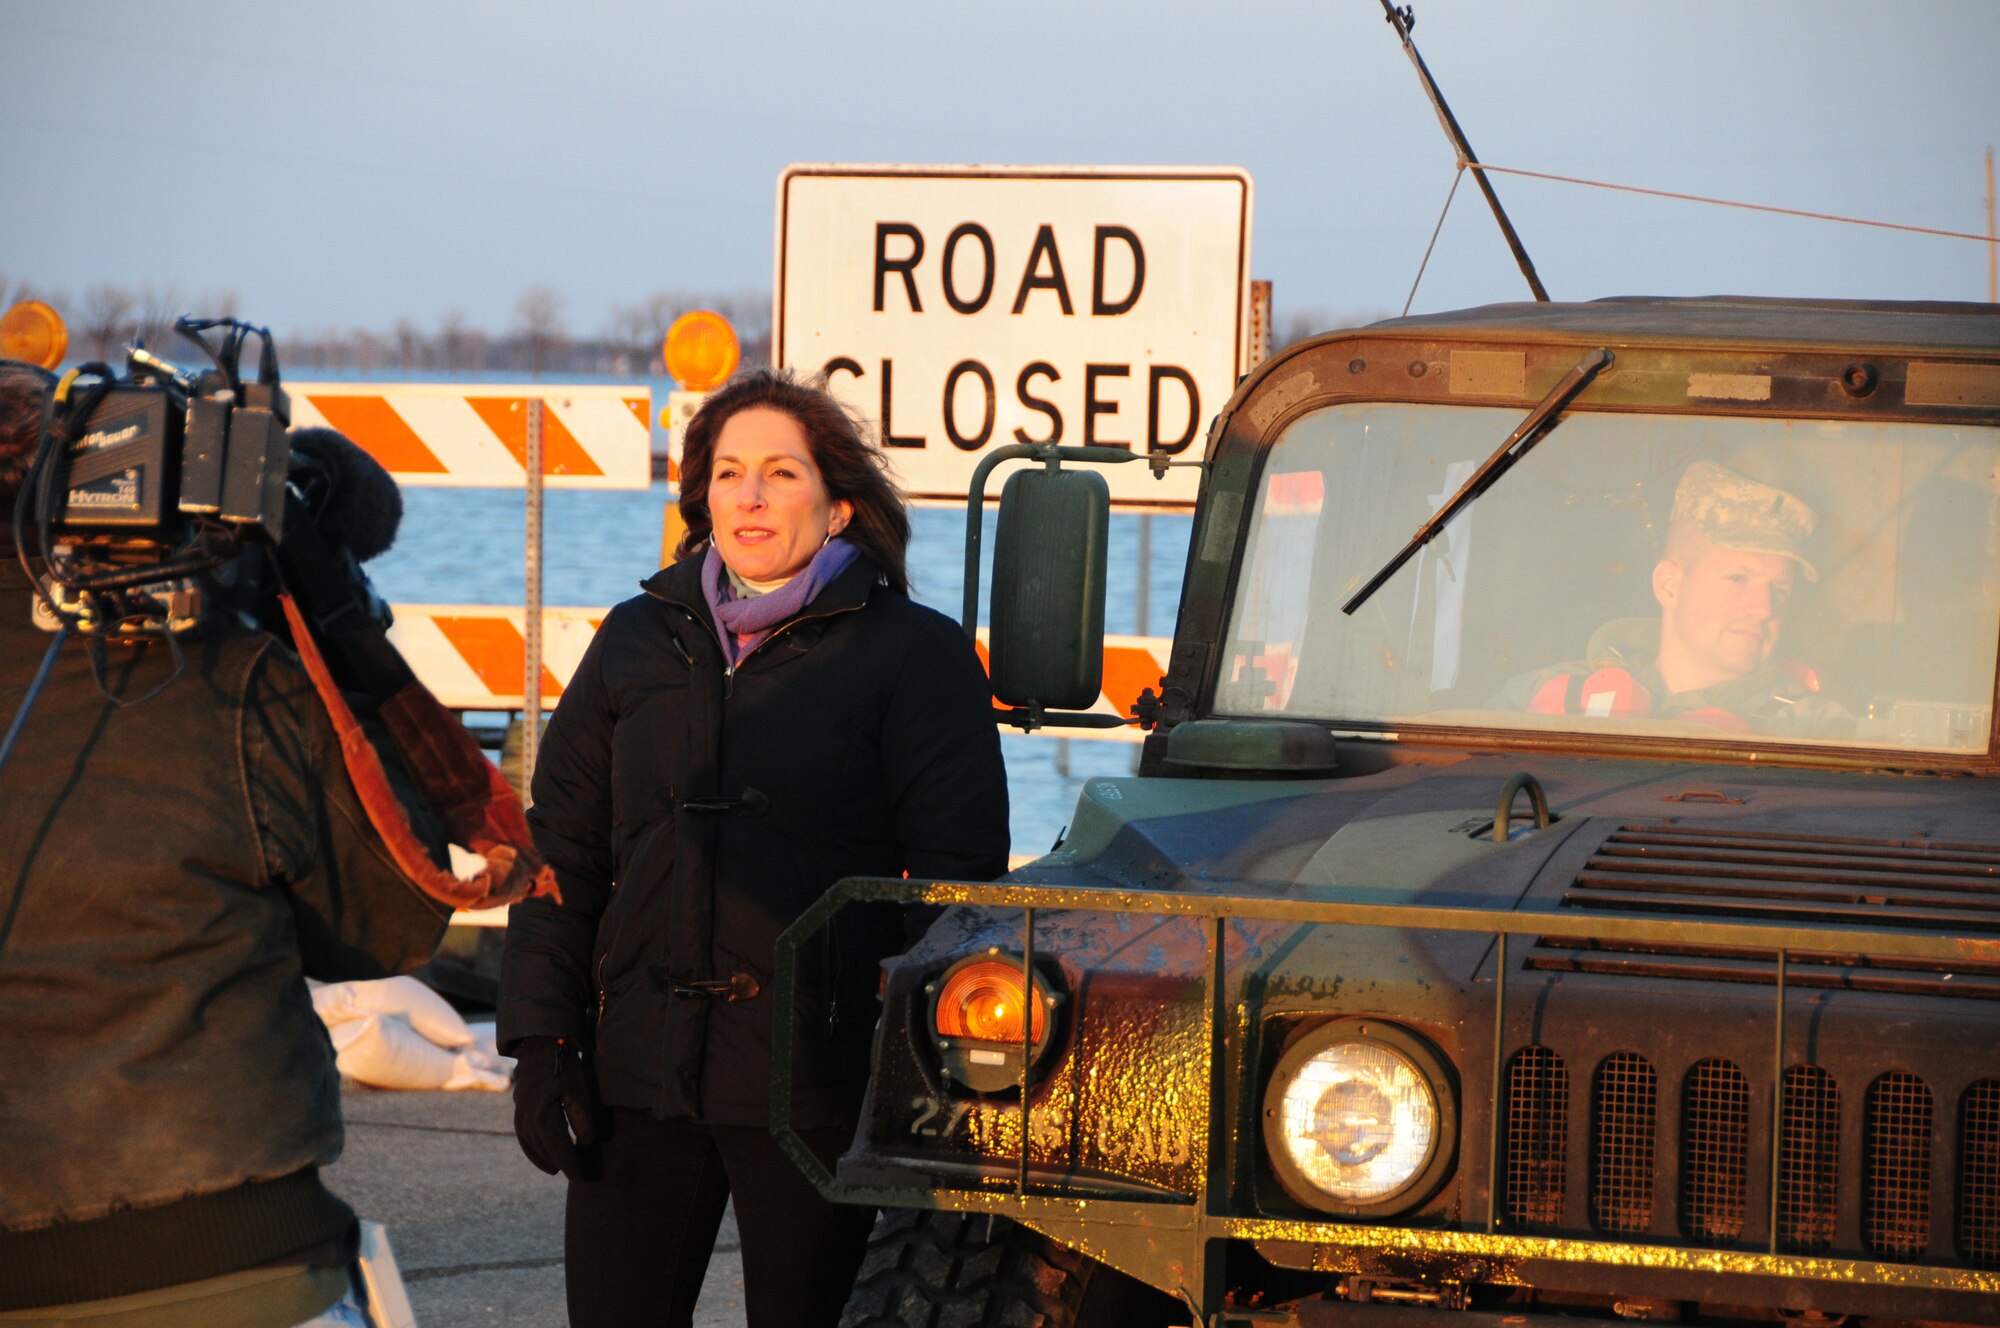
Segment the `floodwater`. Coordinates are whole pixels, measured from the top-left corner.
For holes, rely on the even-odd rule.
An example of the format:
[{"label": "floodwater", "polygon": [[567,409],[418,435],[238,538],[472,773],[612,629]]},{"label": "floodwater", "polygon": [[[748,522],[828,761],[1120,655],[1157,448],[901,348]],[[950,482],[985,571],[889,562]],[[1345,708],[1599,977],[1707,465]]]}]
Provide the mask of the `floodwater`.
[{"label": "floodwater", "polygon": [[[525,494],[519,490],[404,488],[405,517],[395,546],[367,567],[384,598],[405,603],[522,604],[525,584]],[[548,490],[544,496],[543,600],[546,606],[608,606],[637,593],[638,583],[659,566],[662,516],[668,490],[658,485],[646,491]],[[1138,751],[1136,743],[1003,731],[1003,750],[1008,769],[1013,853],[1037,856],[1048,849],[1068,823],[1080,787],[1090,777],[1130,773]],[[1111,518],[1107,632],[1171,636],[1192,522],[1182,514],[1117,514]],[[958,619],[963,585],[964,510],[939,507],[915,509],[909,562],[916,599]],[[1140,602],[1139,553],[1145,524],[1150,524],[1147,593]],[[987,565],[991,572],[991,520],[988,516]]]}]

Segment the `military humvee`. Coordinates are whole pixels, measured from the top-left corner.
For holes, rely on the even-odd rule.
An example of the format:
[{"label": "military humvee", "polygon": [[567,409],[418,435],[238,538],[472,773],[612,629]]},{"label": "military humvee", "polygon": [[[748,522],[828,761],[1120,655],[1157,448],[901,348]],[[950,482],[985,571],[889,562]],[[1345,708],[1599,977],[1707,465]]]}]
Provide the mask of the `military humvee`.
[{"label": "military humvee", "polygon": [[[889,971],[863,1125],[832,1176],[782,1126],[789,1092],[781,1068],[773,1124],[827,1192],[885,1210],[844,1324],[1511,1324],[1554,1315],[1695,1322],[2000,1321],[2000,755],[1993,708],[2000,629],[2000,314],[1985,306],[1711,298],[1501,306],[1389,322],[1293,345],[1249,376],[1211,428],[1169,674],[1138,709],[1150,725],[1137,778],[1091,780],[1060,847],[996,884],[846,881],[785,937],[780,969],[843,909],[872,899],[956,905]],[[1066,573],[1053,531],[1072,529],[1089,468],[1042,471],[1044,493],[1006,494],[995,551],[995,694],[1038,722],[1085,694],[1102,619],[1102,538]]]}]

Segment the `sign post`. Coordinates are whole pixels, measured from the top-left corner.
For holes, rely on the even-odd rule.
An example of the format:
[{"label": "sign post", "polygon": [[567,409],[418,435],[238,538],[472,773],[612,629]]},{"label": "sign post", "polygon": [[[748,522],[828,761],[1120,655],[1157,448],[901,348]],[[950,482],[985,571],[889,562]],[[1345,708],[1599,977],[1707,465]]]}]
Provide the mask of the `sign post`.
[{"label": "sign post", "polygon": [[[780,366],[827,375],[830,391],[873,423],[906,491],[920,499],[962,499],[983,451],[1019,443],[1116,446],[1151,455],[1189,452],[1248,366],[1251,178],[1241,169],[794,165],[778,180],[774,356]],[[1127,466],[1105,471],[1115,501],[1139,506],[1188,507],[1199,488],[1196,472]]]},{"label": "sign post", "polygon": [[527,403],[525,454],[526,515],[523,696],[524,700],[520,761],[521,796],[524,806],[532,803],[531,787],[541,735],[543,698],[540,683],[543,658],[543,605],[542,564],[544,523],[543,500],[545,473],[543,446],[545,404],[537,397]]}]

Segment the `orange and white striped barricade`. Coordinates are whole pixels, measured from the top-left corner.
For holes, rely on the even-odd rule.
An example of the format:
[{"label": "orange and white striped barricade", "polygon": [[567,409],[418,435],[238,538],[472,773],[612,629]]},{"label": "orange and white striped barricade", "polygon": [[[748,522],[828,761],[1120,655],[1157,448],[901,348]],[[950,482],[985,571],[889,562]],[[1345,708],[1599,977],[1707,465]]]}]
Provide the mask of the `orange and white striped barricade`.
[{"label": "orange and white striped barricade", "polygon": [[370,452],[402,485],[464,487],[525,487],[528,401],[543,401],[543,483],[554,488],[643,489],[651,484],[650,390],[626,385],[304,382],[288,382],[294,427],[328,425]]},{"label": "orange and white striped barricade", "polygon": [[[518,710],[524,706],[525,641],[523,609],[506,606],[396,603],[391,606],[396,620],[389,636],[417,674],[447,708],[463,710]],[[1106,637],[1102,688],[1092,712],[1130,717],[1131,708],[1146,687],[1158,690],[1171,648],[1170,638],[1115,635]],[[543,610],[545,653],[542,674],[542,697],[545,708],[556,702],[608,610],[601,607],[550,607]],[[1039,732],[1058,737],[1139,741],[1145,734],[1134,726],[1121,729],[1046,729]],[[977,648],[982,664],[986,663],[986,631],[981,629]]]},{"label": "orange and white striped barricade", "polygon": [[[525,708],[524,688],[526,659],[525,613],[522,607],[392,603],[394,621],[389,637],[417,675],[448,709],[510,711]],[[608,610],[603,608],[545,607],[543,613],[542,701],[545,708],[553,707]]]}]

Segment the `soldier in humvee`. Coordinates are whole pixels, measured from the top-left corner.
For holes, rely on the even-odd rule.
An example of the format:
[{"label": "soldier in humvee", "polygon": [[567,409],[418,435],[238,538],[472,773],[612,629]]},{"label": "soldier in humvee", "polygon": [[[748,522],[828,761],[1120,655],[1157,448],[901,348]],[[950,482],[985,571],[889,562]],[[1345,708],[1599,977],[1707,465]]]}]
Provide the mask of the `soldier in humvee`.
[{"label": "soldier in humvee", "polygon": [[1660,617],[1615,619],[1594,632],[1584,659],[1552,666],[1512,680],[1504,693],[1503,706],[1531,713],[1669,719],[1706,725],[1725,732],[1828,736],[1853,730],[1850,715],[1820,693],[1817,673],[1803,661],[1774,657],[1798,579],[1818,580],[1804,549],[1818,518],[1800,498],[1706,459],[1689,466],[1676,489],[1666,544],[1650,580]]}]

